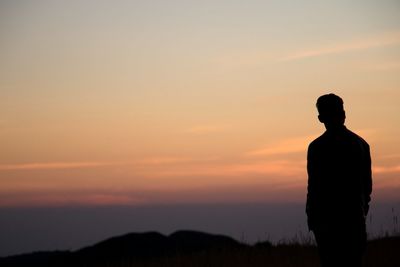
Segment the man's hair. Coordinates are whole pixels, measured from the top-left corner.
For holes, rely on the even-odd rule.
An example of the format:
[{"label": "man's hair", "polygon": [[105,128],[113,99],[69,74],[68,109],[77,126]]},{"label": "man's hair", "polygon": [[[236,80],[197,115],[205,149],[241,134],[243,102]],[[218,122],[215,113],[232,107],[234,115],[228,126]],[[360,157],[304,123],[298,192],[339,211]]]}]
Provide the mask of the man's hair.
[{"label": "man's hair", "polygon": [[319,97],[317,101],[316,106],[320,115],[329,115],[341,113],[344,111],[343,105],[344,103],[342,99],[338,96],[334,94],[330,93],[332,94],[326,94]]}]

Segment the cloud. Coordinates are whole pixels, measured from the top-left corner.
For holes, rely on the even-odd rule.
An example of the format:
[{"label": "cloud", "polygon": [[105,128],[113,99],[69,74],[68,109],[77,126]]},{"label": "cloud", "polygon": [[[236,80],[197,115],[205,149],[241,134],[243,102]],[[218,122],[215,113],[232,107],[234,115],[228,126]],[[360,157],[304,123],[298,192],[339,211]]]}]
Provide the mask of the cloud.
[{"label": "cloud", "polygon": [[331,45],[323,47],[306,50],[297,52],[286,56],[279,59],[279,61],[291,61],[314,57],[322,56],[326,55],[343,53],[347,52],[367,50],[368,49],[396,45],[400,45],[400,32],[393,32],[380,35],[347,42],[338,43]]},{"label": "cloud", "polygon": [[278,141],[273,144],[253,150],[246,152],[244,156],[267,156],[283,154],[290,154],[300,152],[304,152],[307,150],[308,144],[317,137],[314,135],[309,135],[311,136],[298,137],[285,139]]},{"label": "cloud", "polygon": [[373,169],[373,173],[376,174],[396,173],[400,173],[400,165],[395,165],[397,166],[374,166]]},{"label": "cloud", "polygon": [[117,163],[109,162],[50,162],[46,163],[33,163],[11,164],[6,164],[0,165],[0,171],[3,170],[36,170],[57,169],[68,169],[79,168],[98,167],[111,165],[115,165]]},{"label": "cloud", "polygon": [[169,165],[177,163],[185,163],[201,161],[212,161],[218,158],[212,157],[198,159],[187,157],[161,156],[154,156],[141,159],[121,161],[98,161],[76,162],[63,162],[27,163],[8,164],[4,164],[0,165],[0,171],[4,171],[13,170],[17,171],[20,170],[49,170],[66,169],[87,168],[91,168],[107,166],[126,166],[130,165],[132,166],[163,165]]},{"label": "cloud", "polygon": [[[182,164],[179,168],[169,166],[165,166],[161,168],[147,170],[141,174],[142,176],[155,181],[168,179],[170,182],[175,181],[178,187],[194,184],[213,184],[224,183],[228,180],[225,178],[229,177],[229,182],[240,181],[245,184],[251,182],[250,179],[258,179],[262,176],[266,179],[275,179],[279,177],[295,177],[302,176],[305,171],[305,161],[279,160],[253,160],[249,161],[245,160],[236,162],[222,162]],[[192,180],[196,177],[202,177],[202,180]]]},{"label": "cloud", "polygon": [[242,163],[231,165],[226,166],[225,171],[223,167],[225,173],[233,175],[258,174],[276,176],[297,176],[303,174],[305,169],[305,161],[296,161],[296,162],[288,160],[278,160],[276,161],[262,161],[258,162]]}]

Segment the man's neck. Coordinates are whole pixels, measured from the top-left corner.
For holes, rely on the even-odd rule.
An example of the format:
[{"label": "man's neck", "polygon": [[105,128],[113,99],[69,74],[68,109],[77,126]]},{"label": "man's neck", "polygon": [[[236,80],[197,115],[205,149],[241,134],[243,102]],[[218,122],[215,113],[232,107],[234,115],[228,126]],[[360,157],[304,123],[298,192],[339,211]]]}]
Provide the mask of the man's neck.
[{"label": "man's neck", "polygon": [[327,132],[330,133],[336,133],[341,132],[346,129],[347,129],[345,125],[333,125],[335,126],[331,125],[325,125],[326,129]]}]

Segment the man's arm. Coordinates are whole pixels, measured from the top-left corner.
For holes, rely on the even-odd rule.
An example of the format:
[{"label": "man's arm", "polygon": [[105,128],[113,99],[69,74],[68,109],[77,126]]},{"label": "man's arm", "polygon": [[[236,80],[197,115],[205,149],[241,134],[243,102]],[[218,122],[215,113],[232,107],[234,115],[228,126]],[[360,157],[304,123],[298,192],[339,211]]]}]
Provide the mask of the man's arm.
[{"label": "man's arm", "polygon": [[313,157],[314,159],[314,150],[311,144],[310,144],[308,148],[307,157],[307,171],[308,175],[307,196],[306,207],[307,221],[308,227],[310,231],[314,229],[315,225],[314,218],[314,201],[315,195],[314,197],[315,185],[315,163]]},{"label": "man's arm", "polygon": [[365,155],[365,163],[363,167],[364,171],[363,179],[364,199],[364,213],[365,217],[368,213],[369,209],[369,203],[371,199],[372,187],[372,176],[371,161],[370,148],[368,144],[366,144]]}]

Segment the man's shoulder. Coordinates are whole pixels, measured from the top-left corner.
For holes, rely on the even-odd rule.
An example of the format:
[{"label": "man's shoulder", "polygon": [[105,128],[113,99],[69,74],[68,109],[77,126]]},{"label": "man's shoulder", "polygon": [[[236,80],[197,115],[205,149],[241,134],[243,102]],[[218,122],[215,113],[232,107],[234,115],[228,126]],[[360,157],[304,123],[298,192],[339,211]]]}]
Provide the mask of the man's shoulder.
[{"label": "man's shoulder", "polygon": [[310,142],[310,146],[312,145],[316,145],[326,142],[326,141],[329,137],[328,136],[327,131],[326,131],[312,141]]},{"label": "man's shoulder", "polygon": [[352,131],[348,129],[346,129],[348,136],[365,147],[369,147],[369,145],[367,141],[357,134]]},{"label": "man's shoulder", "polygon": [[325,132],[324,134],[323,134],[316,138],[312,141],[310,143],[308,148],[311,149],[312,149],[321,145],[325,142],[326,136]]}]

